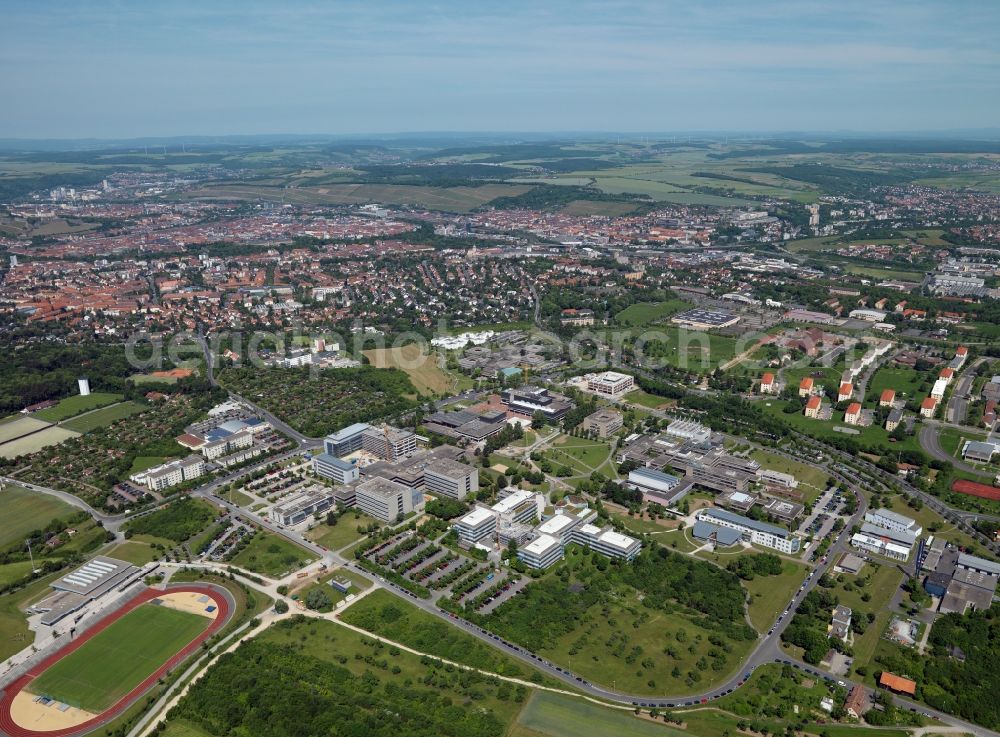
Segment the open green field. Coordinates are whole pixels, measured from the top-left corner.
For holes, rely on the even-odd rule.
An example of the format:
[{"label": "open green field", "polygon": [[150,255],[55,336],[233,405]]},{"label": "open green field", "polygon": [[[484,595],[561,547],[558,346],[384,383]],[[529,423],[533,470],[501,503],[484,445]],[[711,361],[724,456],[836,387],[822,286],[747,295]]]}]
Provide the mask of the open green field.
[{"label": "open green field", "polygon": [[146,603],[140,606],[95,635],[77,650],[52,665],[30,683],[29,689],[35,694],[47,696],[95,713],[107,709],[150,675],[209,626],[211,620],[203,616]]},{"label": "open green field", "polygon": [[637,389],[625,395],[627,402],[655,409],[667,404],[669,400],[659,396],[649,394],[640,389]]},{"label": "open green field", "polygon": [[0,444],[0,456],[8,459],[31,454],[50,446],[59,444],[70,438],[77,437],[81,434],[61,426],[50,426],[37,432]]},{"label": "open green field", "polygon": [[574,200],[562,208],[561,212],[567,215],[587,217],[592,216],[604,216],[613,217],[626,215],[632,213],[635,209],[635,205],[626,202],[606,201]]},{"label": "open green field", "polygon": [[579,475],[589,475],[594,471],[599,469],[607,476],[614,475],[613,470],[608,468],[607,464],[610,454],[610,445],[605,442],[590,440],[564,435],[560,435],[544,453],[552,462],[556,468],[562,465],[566,465]]},{"label": "open green field", "polygon": [[119,544],[110,550],[107,554],[111,557],[124,560],[135,565],[143,565],[159,557],[159,553],[155,550],[145,541],[133,539]]},{"label": "open green field", "polygon": [[316,559],[309,552],[282,537],[264,532],[258,532],[251,540],[231,561],[232,565],[274,578],[278,578]]},{"label": "open green field", "polygon": [[869,383],[867,391],[866,402],[877,401],[884,389],[895,389],[897,399],[911,399],[927,392],[921,392],[920,388],[925,381],[933,383],[933,375],[922,373],[912,369],[884,366],[876,371]]},{"label": "open green field", "polygon": [[890,267],[883,267],[874,265],[867,266],[851,263],[843,265],[844,270],[849,273],[871,278],[919,282],[924,276],[923,272],[918,271],[902,270]]},{"label": "open green field", "polygon": [[108,426],[119,420],[144,411],[146,407],[135,402],[124,402],[86,413],[63,423],[63,427],[81,433]]},{"label": "open green field", "polygon": [[9,484],[0,494],[0,548],[22,540],[31,532],[42,529],[55,518],[66,517],[76,511],[73,507],[53,497]]},{"label": "open green field", "polygon": [[638,718],[629,710],[604,707],[576,698],[556,693],[538,691],[530,698],[518,717],[511,737],[526,734],[517,728],[526,728],[532,735],[539,734],[554,737],[676,737],[690,734],[682,730]]},{"label": "open green field", "polygon": [[374,522],[374,518],[361,513],[356,517],[353,511],[349,511],[338,518],[336,525],[331,527],[322,522],[306,533],[306,539],[335,551],[348,546],[365,536],[357,530],[359,526],[367,526]]},{"label": "open green field", "polygon": [[649,331],[643,344],[635,346],[638,353],[641,347],[643,364],[649,366],[666,365],[697,373],[709,373],[736,356],[737,339],[713,333],[685,330],[672,326],[659,326]]},{"label": "open green field", "polygon": [[805,565],[783,559],[782,573],[776,576],[756,576],[751,580],[740,581],[749,594],[748,611],[752,626],[759,632],[764,633],[774,624],[778,615],[788,603],[806,576],[808,569]]},{"label": "open green field", "polygon": [[407,374],[417,391],[422,394],[440,395],[458,392],[472,385],[468,377],[453,375],[439,365],[437,355],[428,355],[422,352],[421,347],[415,343],[396,348],[373,349],[362,352],[375,368],[399,368]]},{"label": "open green field", "polygon": [[34,641],[34,633],[29,630],[24,608],[52,592],[48,584],[65,574],[62,572],[56,572],[35,580],[23,588],[0,596],[0,659],[5,659],[29,646]]},{"label": "open green field", "polygon": [[0,564],[0,586],[7,586],[21,580],[32,572],[32,563],[28,560],[9,563]]},{"label": "open green field", "polygon": [[685,310],[692,306],[687,302],[677,299],[660,302],[646,302],[633,304],[616,314],[614,319],[620,324],[630,326],[639,326],[648,324]]},{"label": "open green field", "polygon": [[[853,670],[869,665],[883,633],[888,625],[893,613],[888,607],[896,591],[903,581],[903,574],[896,565],[890,562],[867,564],[858,577],[846,576],[843,583],[839,582],[833,590],[840,603],[850,607],[857,617],[870,612],[875,615],[875,621],[869,624],[863,634],[855,636],[853,647],[854,655]],[[868,601],[863,600],[866,594],[871,596]]]},{"label": "open green field", "polygon": [[822,468],[791,460],[785,457],[763,449],[754,449],[750,454],[750,458],[760,463],[762,467],[778,472],[792,474],[799,482],[799,489],[802,493],[804,502],[808,505],[816,499],[829,484],[829,475],[822,470]]},{"label": "open green field", "polygon": [[377,590],[347,607],[339,616],[343,621],[417,650],[449,660],[503,675],[525,678],[536,672],[530,667],[499,651],[437,617],[422,611],[411,604],[384,590]]},{"label": "open green field", "polygon": [[166,384],[176,384],[179,378],[172,376],[158,377],[147,374],[138,373],[130,376],[129,379],[133,381],[136,385],[161,383]]},{"label": "open green field", "polygon": [[121,401],[123,397],[118,394],[97,392],[85,396],[77,395],[62,399],[56,406],[41,410],[32,415],[37,418],[49,422],[59,422],[83,413]]}]

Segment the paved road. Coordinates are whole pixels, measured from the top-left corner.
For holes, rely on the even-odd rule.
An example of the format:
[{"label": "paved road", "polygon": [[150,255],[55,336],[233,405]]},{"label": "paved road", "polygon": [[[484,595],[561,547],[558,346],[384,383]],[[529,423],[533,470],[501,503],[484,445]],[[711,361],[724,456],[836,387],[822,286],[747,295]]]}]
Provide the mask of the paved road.
[{"label": "paved road", "polygon": [[945,411],[944,419],[949,422],[961,425],[966,421],[970,396],[972,387],[980,366],[987,360],[984,356],[974,360],[962,373],[957,382]]}]

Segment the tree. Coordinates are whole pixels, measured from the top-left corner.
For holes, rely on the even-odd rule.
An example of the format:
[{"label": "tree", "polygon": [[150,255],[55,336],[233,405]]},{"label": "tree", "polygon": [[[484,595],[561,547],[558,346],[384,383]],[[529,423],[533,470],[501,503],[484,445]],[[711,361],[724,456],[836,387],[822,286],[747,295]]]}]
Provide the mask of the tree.
[{"label": "tree", "polygon": [[274,611],[279,614],[283,614],[289,611],[289,607],[287,602],[282,599],[278,599],[274,605]]}]

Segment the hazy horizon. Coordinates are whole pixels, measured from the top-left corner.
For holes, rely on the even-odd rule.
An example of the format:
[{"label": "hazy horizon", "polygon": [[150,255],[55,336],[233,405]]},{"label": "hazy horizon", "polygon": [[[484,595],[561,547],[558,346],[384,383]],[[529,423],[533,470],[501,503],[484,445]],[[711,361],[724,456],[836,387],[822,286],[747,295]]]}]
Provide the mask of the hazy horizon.
[{"label": "hazy horizon", "polygon": [[186,0],[151,5],[54,2],[43,6],[18,0],[5,3],[5,22],[0,30],[0,92],[10,102],[0,123],[0,139],[118,139],[198,136],[219,137],[293,134],[354,137],[469,132],[522,134],[526,131],[666,135],[684,132],[875,134],[994,130],[1000,121],[1000,52],[992,37],[1000,22],[1000,5],[964,0],[915,4],[894,0],[851,0],[838,4],[782,0],[749,4],[727,0],[707,8],[677,0],[613,2],[461,3],[450,0],[415,7],[405,2],[291,2],[287,8],[259,2],[196,3]]}]

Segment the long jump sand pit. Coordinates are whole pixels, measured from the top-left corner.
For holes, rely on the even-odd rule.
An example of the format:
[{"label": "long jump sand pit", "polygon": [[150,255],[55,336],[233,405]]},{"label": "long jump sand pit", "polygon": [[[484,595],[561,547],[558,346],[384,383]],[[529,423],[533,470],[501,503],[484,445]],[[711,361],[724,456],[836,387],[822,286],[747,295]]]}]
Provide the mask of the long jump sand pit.
[{"label": "long jump sand pit", "polygon": [[0,698],[0,733],[14,737],[66,737],[85,734],[114,719],[153,686],[159,678],[180,664],[206,640],[228,622],[232,613],[231,598],[224,590],[206,585],[182,584],[164,591],[146,590],[36,665],[6,688]]}]

